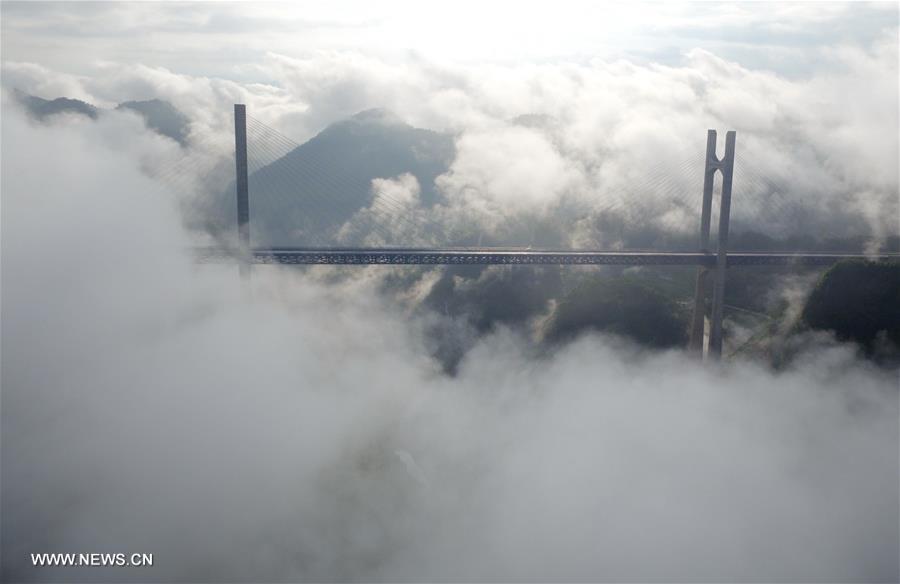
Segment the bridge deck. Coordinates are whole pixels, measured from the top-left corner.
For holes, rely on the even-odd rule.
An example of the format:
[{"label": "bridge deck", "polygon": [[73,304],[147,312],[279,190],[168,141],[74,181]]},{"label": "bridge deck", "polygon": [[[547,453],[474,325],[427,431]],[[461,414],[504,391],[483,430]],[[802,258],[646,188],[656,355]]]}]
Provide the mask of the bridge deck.
[{"label": "bridge deck", "polygon": [[[256,264],[339,265],[556,265],[715,265],[716,253],[685,252],[575,250],[550,250],[503,248],[465,248],[443,249],[403,248],[279,248],[279,249],[253,249],[249,261]],[[769,265],[826,266],[845,259],[900,260],[900,253],[863,254],[857,253],[780,252],[728,252],[728,265]],[[204,248],[195,250],[198,261],[210,263],[232,262],[241,256],[234,251],[222,248]]]}]

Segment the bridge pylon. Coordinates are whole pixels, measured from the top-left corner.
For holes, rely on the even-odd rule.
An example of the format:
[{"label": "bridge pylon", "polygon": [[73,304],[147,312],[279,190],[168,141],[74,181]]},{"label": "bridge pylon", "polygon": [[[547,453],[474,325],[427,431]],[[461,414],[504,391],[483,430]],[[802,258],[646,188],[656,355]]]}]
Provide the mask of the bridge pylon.
[{"label": "bridge pylon", "polygon": [[248,278],[250,273],[250,265],[249,258],[251,253],[250,240],[250,223],[248,163],[247,148],[246,109],[245,104],[234,104],[235,155],[236,175],[237,220],[238,232],[238,244],[240,248],[241,259],[239,265],[240,274],[242,278]]},{"label": "bridge pylon", "polygon": [[710,233],[714,180],[716,172],[722,173],[717,250],[715,268],[704,266],[698,267],[689,348],[704,357],[719,360],[722,351],[724,298],[727,263],[727,250],[736,134],[733,130],[726,133],[724,156],[720,159],[716,156],[717,130],[709,129],[707,139],[700,230],[700,253],[710,253]]}]

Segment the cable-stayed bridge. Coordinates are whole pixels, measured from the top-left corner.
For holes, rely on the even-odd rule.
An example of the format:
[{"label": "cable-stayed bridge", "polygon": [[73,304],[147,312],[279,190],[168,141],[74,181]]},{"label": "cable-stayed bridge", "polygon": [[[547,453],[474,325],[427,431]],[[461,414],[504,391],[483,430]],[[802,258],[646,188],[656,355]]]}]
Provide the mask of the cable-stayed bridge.
[{"label": "cable-stayed bridge", "polygon": [[[236,194],[237,243],[196,249],[200,262],[238,262],[243,276],[250,276],[250,264],[327,265],[652,265],[698,266],[690,346],[717,358],[721,353],[726,268],[738,266],[826,266],[845,259],[887,260],[900,258],[896,251],[848,249],[815,249],[798,251],[796,240],[789,250],[730,250],[731,205],[735,170],[736,134],[727,132],[723,157],[716,154],[717,134],[709,129],[704,165],[697,164],[697,156],[690,156],[675,165],[649,170],[628,185],[632,192],[652,192],[666,200],[665,214],[655,225],[661,233],[699,211],[699,237],[693,236],[694,243],[685,245],[685,239],[672,241],[674,249],[660,249],[666,245],[655,244],[652,249],[563,249],[532,244],[514,247],[483,243],[483,236],[457,230],[457,237],[433,237],[440,227],[452,231],[455,226],[435,226],[433,217],[422,207],[433,194],[424,189],[442,171],[426,166],[420,193],[387,188],[372,194],[372,177],[363,172],[356,176],[342,158],[338,137],[319,135],[326,147],[314,151],[247,115],[245,105],[234,105],[235,177],[232,192]],[[793,206],[783,189],[762,173],[750,170],[740,174],[742,181],[757,192],[766,193],[765,203],[756,210],[757,220],[773,223],[786,217],[802,218],[805,211]],[[401,149],[391,144],[363,152],[355,165],[364,167],[371,161],[380,161],[379,175],[395,176],[417,161],[403,160]],[[427,133],[410,135],[411,150],[424,149],[427,163],[429,149],[440,153],[442,144]],[[599,213],[621,218],[635,203],[633,199],[612,199]],[[267,206],[268,212],[260,213],[264,226],[251,234],[251,216]],[[699,210],[689,192],[703,184]],[[362,202],[347,195],[361,192],[371,197]],[[354,234],[362,234],[362,243],[349,244]],[[686,178],[680,182],[669,179],[668,174]],[[383,170],[397,164],[396,172]],[[769,248],[775,240],[762,240]],[[400,244],[413,239],[418,245]],[[718,183],[720,196],[713,197]]]}]

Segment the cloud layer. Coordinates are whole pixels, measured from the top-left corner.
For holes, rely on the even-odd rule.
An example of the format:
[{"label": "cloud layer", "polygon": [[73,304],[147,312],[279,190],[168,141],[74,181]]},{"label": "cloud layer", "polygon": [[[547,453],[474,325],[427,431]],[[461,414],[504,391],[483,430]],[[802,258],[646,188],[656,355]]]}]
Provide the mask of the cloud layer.
[{"label": "cloud layer", "polygon": [[[479,341],[451,379],[423,351],[423,325],[378,297],[370,277],[333,281],[303,272],[258,268],[249,289],[241,286],[233,267],[195,267],[183,250],[193,241],[181,227],[176,204],[139,170],[138,161],[166,146],[149,136],[135,140],[125,118],[112,117],[100,124],[29,125],[7,108],[3,126],[3,173],[2,535],[4,580],[116,581],[317,580],[895,581],[898,576],[898,403],[896,377],[861,364],[844,348],[811,353],[781,374],[740,362],[710,369],[675,353],[641,354],[600,337],[587,337],[552,356],[534,360],[519,337],[502,331]],[[27,554],[41,551],[115,551],[155,553],[152,570],[31,569]],[[415,185],[404,179],[377,187],[414,193]]]}]

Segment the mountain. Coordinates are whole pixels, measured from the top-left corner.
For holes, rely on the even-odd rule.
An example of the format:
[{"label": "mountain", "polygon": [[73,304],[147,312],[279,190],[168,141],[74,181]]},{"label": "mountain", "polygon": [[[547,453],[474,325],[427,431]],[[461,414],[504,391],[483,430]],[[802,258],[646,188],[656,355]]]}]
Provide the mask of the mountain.
[{"label": "mountain", "polygon": [[[420,199],[423,206],[431,206],[438,200],[435,179],[447,170],[455,155],[453,136],[411,126],[387,110],[373,109],[361,112],[345,120],[332,124],[315,137],[250,175],[252,224],[255,245],[291,245],[310,244],[310,238],[330,237],[359,210],[368,206],[372,201],[371,180],[378,178],[392,178],[405,173],[415,176],[421,188]],[[224,196],[228,210],[234,206],[233,184]],[[252,159],[255,146],[251,140],[249,147]]]},{"label": "mountain", "polygon": [[[148,128],[185,146],[190,120],[170,103],[156,99],[144,101],[129,101],[119,104],[115,109],[120,111],[127,110],[135,112],[143,118]],[[108,110],[102,109],[81,100],[61,97],[50,100],[31,95],[16,89],[12,91],[16,100],[21,103],[29,114],[36,119],[43,120],[50,116],[66,113],[84,115],[92,119],[96,119]]]},{"label": "mountain", "polygon": [[44,99],[39,97],[27,94],[18,90],[14,90],[14,97],[25,107],[29,114],[38,119],[43,119],[47,116],[64,113],[73,113],[87,116],[93,119],[98,118],[98,108],[90,104],[80,100],[61,97],[51,100]]},{"label": "mountain", "polygon": [[552,343],[569,342],[590,329],[620,336],[649,347],[666,348],[685,346],[687,341],[687,314],[670,294],[663,290],[657,281],[650,283],[626,274],[611,277],[607,274],[598,278],[586,279],[568,293],[561,297],[544,330],[544,339]]},{"label": "mountain", "polygon": [[189,128],[189,119],[181,112],[168,102],[156,99],[142,101],[127,101],[116,106],[116,110],[128,110],[136,112],[144,118],[147,127],[173,139],[180,144],[185,145]]},{"label": "mountain", "polygon": [[804,323],[812,329],[833,331],[838,340],[856,342],[869,353],[874,352],[876,346],[889,344],[895,354],[894,359],[900,364],[900,288],[900,263],[889,262],[877,263],[856,260],[837,263],[825,272],[810,295],[801,315]]}]

